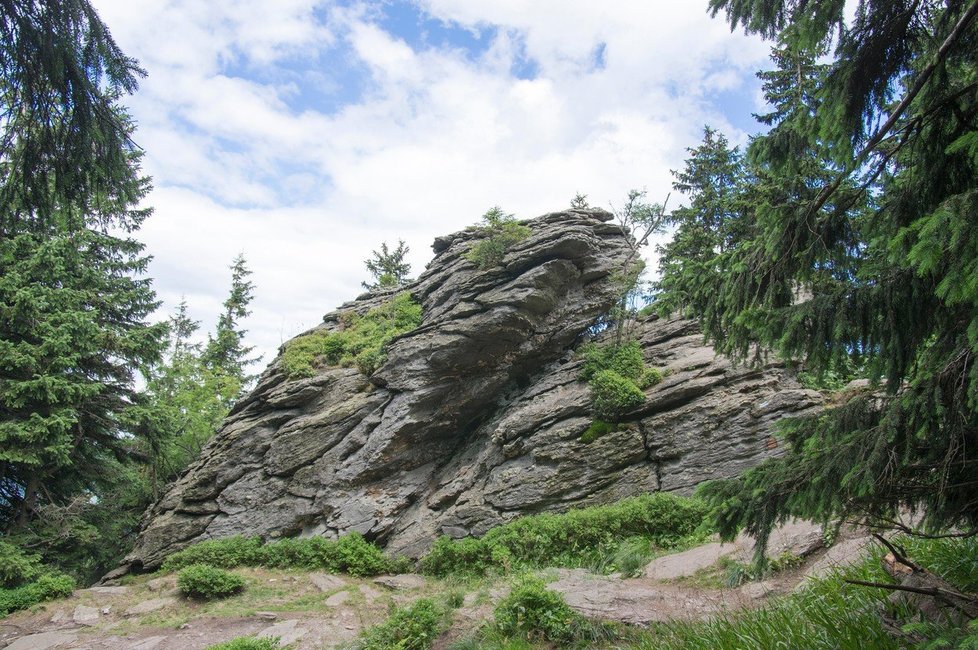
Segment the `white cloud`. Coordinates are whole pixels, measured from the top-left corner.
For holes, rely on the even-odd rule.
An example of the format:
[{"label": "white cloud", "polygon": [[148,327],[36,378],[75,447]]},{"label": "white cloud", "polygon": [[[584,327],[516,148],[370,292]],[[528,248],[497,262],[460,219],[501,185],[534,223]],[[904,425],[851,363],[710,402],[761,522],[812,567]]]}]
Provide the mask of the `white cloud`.
[{"label": "white cloud", "polygon": [[[384,240],[406,239],[416,273],[423,269],[432,237],[463,228],[494,203],[525,217],[564,207],[576,192],[584,192],[599,206],[621,198],[631,187],[647,187],[653,200],[664,198],[687,147],[697,144],[705,122],[721,128],[737,142],[745,136],[730,125],[717,102],[717,93],[753,88],[752,72],[764,63],[767,47],[707,16],[706,1],[685,3],[626,0],[615,2],[422,0],[423,9],[446,25],[476,33],[488,47],[476,55],[455,44],[415,47],[385,30],[378,4],[336,6],[311,0],[270,3],[255,0],[169,1],[95,0],[118,43],[147,68],[150,77],[128,102],[139,125],[136,139],[147,151],[145,166],[158,187],[148,200],[157,210],[140,235],[156,259],[150,269],[168,309],[185,293],[194,315],[212,326],[228,285],[227,265],[238,252],[246,254],[257,290],[248,326],[251,340],[270,358],[278,344],[358,293],[365,257]],[[530,61],[537,74],[521,80],[511,72]],[[603,45],[603,66],[595,56]]]}]

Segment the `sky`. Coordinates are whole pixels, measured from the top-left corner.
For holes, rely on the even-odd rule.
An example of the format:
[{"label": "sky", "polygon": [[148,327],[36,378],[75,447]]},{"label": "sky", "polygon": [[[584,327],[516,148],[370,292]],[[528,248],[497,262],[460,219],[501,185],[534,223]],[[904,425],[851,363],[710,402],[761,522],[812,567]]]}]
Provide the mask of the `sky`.
[{"label": "sky", "polygon": [[230,265],[235,255],[244,254],[256,285],[245,339],[270,363],[282,342],[320,322],[323,315],[362,292],[360,282],[370,279],[363,263],[382,242],[406,241],[414,276],[425,269],[434,237],[464,229],[495,204],[523,219],[566,208],[577,193],[586,194],[591,205],[614,209],[632,188],[647,190],[649,200],[660,203],[671,190],[672,170],[681,168],[688,148],[698,144],[707,123],[742,145],[757,128],[750,115],[764,107],[755,72],[766,66],[768,46],[708,15],[707,0],[493,0],[331,1],[307,0],[93,0],[117,43],[148,72],[138,91],[124,100],[138,126],[134,140],[144,149],[143,171],[153,177],[154,189],[145,202],[156,211],[137,235],[154,259],[149,268],[166,317],[183,297],[204,331],[213,328],[230,285]]}]

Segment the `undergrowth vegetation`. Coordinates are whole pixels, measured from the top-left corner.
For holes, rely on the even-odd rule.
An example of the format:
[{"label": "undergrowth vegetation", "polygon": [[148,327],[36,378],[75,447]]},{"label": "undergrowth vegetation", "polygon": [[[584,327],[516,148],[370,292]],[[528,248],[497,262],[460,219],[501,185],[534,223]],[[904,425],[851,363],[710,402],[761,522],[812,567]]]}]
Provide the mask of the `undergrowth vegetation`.
[{"label": "undergrowth vegetation", "polygon": [[351,367],[355,366],[366,375],[372,374],[386,360],[386,346],[394,338],[419,327],[422,317],[422,307],[405,291],[394,296],[392,300],[370,310],[363,315],[347,312],[341,320],[344,329],[334,332],[319,330],[297,337],[286,344],[282,354],[282,367],[288,376],[296,378],[313,376],[319,365]]},{"label": "undergrowth vegetation", "polygon": [[500,265],[507,251],[514,245],[530,236],[531,232],[530,228],[518,222],[513,214],[506,214],[500,207],[496,206],[486,212],[482,218],[482,225],[475,228],[483,237],[465,254],[465,258],[477,265],[480,269],[485,269]]},{"label": "undergrowth vegetation", "polygon": [[[747,609],[721,615],[708,621],[694,622],[677,621],[657,625],[648,633],[642,635],[637,647],[643,650],[711,650],[717,648],[801,648],[817,650],[861,650],[871,648],[883,650],[905,648],[909,639],[898,639],[883,628],[880,612],[885,610],[898,621],[902,621],[904,631],[919,634],[914,643],[927,648],[978,648],[978,630],[967,627],[947,627],[923,624],[916,620],[920,613],[888,601],[891,591],[847,584],[846,579],[883,583],[893,582],[880,563],[881,549],[876,549],[859,563],[808,582],[806,588],[758,609]],[[916,562],[944,578],[966,593],[978,592],[978,540],[953,540],[900,539],[901,543]]]},{"label": "undergrowth vegetation", "polygon": [[592,392],[592,404],[596,422],[616,422],[626,413],[645,402],[644,390],[662,382],[663,375],[658,369],[647,367],[644,361],[640,344],[636,341],[629,341],[618,344],[585,344],[578,352],[584,362],[579,378],[588,382]]},{"label": "undergrowth vegetation", "polygon": [[215,645],[210,646],[205,650],[277,650],[282,647],[279,642],[278,637],[264,637],[260,638],[251,636],[243,636]]},{"label": "undergrowth vegetation", "polygon": [[25,553],[13,545],[0,540],[0,617],[15,611],[29,608],[41,602],[69,596],[75,587],[75,582],[72,577],[52,571],[43,564],[39,556]]},{"label": "undergrowth vegetation", "polygon": [[364,631],[353,647],[357,650],[427,650],[442,630],[446,628],[451,616],[451,607],[443,606],[428,598],[421,598],[409,606],[395,608],[387,620]]},{"label": "undergrowth vegetation", "polygon": [[242,577],[219,568],[204,564],[194,564],[184,568],[179,572],[177,580],[177,587],[184,596],[201,600],[208,600],[228,597],[241,591],[245,585],[245,581]]},{"label": "undergrowth vegetation", "polygon": [[368,542],[359,533],[350,533],[335,541],[319,537],[296,539],[292,538],[266,543],[257,537],[236,537],[200,542],[167,557],[162,566],[163,571],[174,571],[191,565],[202,564],[223,568],[244,566],[280,569],[290,568],[320,570],[336,573],[344,572],[354,576],[372,576],[387,573],[402,573],[410,569],[410,563],[402,558],[389,558],[379,548]]},{"label": "undergrowth vegetation", "polygon": [[504,573],[526,568],[540,568],[552,566],[590,566],[609,571],[620,570],[608,557],[617,555],[623,543],[636,544],[628,538],[641,538],[649,542],[649,559],[653,548],[674,549],[705,539],[709,532],[704,523],[706,509],[699,501],[670,494],[656,493],[623,500],[615,504],[572,510],[564,514],[541,514],[519,518],[489,531],[481,538],[465,538],[456,540],[446,537],[439,538],[421,564],[423,572],[436,576],[497,573]]}]

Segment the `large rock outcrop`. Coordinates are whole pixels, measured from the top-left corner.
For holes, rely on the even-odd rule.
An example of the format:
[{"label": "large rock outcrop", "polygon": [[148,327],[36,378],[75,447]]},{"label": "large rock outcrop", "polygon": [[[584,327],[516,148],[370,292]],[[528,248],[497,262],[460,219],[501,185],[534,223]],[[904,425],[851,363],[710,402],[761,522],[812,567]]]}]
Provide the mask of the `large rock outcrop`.
[{"label": "large rock outcrop", "polygon": [[[468,231],[435,240],[435,258],[417,281],[406,288],[423,307],[422,325],[391,343],[386,362],[369,379],[353,368],[324,367],[311,379],[289,380],[275,361],[249,396],[242,399],[200,458],[151,510],[130,561],[147,569],[158,564],[165,555],[198,540],[241,534],[270,537],[318,534],[332,536],[355,530],[400,552],[418,555],[439,535],[478,534],[517,515],[607,501],[652,490],[689,491],[702,480],[735,475],[777,451],[771,424],[780,417],[820,409],[820,394],[802,389],[784,368],[738,369],[714,355],[690,320],[649,319],[637,325],[647,363],[668,371],[664,382],[648,390],[646,403],[627,416],[624,428],[586,444],[579,439],[592,420],[588,385],[578,380],[581,362],[572,351],[599,316],[611,307],[619,290],[615,277],[630,251],[624,234],[602,210],[571,210],[530,220],[531,236],[509,251],[502,266],[482,271],[463,256],[479,234]],[[362,313],[392,297],[373,293],[326,316],[320,328],[337,330],[344,312]]]}]

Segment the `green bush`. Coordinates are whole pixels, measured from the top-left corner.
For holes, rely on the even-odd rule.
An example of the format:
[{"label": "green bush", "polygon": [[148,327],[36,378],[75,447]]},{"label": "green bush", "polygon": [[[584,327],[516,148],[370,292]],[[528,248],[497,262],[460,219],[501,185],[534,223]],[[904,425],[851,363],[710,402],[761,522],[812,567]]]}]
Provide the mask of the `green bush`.
[{"label": "green bush", "polygon": [[180,592],[187,597],[206,600],[228,597],[241,591],[246,584],[242,577],[219,568],[203,564],[194,564],[183,569],[178,573],[177,585]]},{"label": "green bush", "polygon": [[353,532],[334,541],[319,537],[296,539],[285,539],[263,544],[260,538],[234,537],[198,543],[167,557],[162,566],[163,571],[172,571],[196,564],[205,564],[216,567],[229,568],[244,566],[275,568],[294,568],[348,573],[357,576],[370,576],[385,573],[403,573],[410,570],[410,562],[402,558],[395,559],[385,556],[379,548],[368,542],[358,533]]},{"label": "green bush", "polygon": [[0,588],[0,616],[5,616],[12,612],[29,608],[38,603],[59,598],[64,598],[71,595],[75,586],[74,579],[67,575],[55,574],[42,574],[29,582],[13,588]]},{"label": "green bush", "polygon": [[495,206],[485,213],[482,218],[483,225],[478,229],[483,236],[465,255],[465,258],[474,263],[480,268],[484,269],[500,265],[507,251],[514,245],[530,236],[531,232],[530,228],[518,222],[513,215],[504,213],[499,207]]},{"label": "green bush", "polygon": [[637,407],[645,402],[645,395],[635,382],[611,370],[602,370],[595,374],[590,381],[593,410],[596,418],[615,421],[629,410]]},{"label": "green bush", "polygon": [[386,346],[394,338],[416,328],[421,323],[422,311],[420,304],[416,303],[407,291],[398,294],[390,301],[372,309],[362,316],[354,313],[347,314],[343,320],[344,329],[331,333],[321,329],[288,341],[283,351],[281,363],[286,374],[292,378],[313,376],[318,365],[356,367],[366,375],[372,374],[386,360]]},{"label": "green bush", "polygon": [[638,387],[644,390],[655,386],[662,382],[664,375],[658,368],[646,368],[639,378],[637,383]]},{"label": "green bush", "polygon": [[360,650],[427,650],[439,634],[446,612],[440,608],[431,599],[420,599],[408,607],[396,608],[387,620],[380,624],[367,629],[361,635],[354,647]]},{"label": "green bush", "polygon": [[538,578],[528,576],[517,581],[509,595],[501,600],[494,611],[494,619],[497,629],[506,636],[515,636],[531,640],[542,638],[560,645],[569,643],[576,639],[584,621],[580,616],[571,610],[559,593],[547,589],[543,581]]},{"label": "green bush", "polygon": [[277,650],[281,648],[278,637],[270,638],[260,638],[248,636],[243,636],[215,645],[209,646],[204,650]]},{"label": "green bush", "polygon": [[619,428],[617,424],[610,423],[599,419],[592,422],[579,439],[585,443],[590,443],[607,434],[615,431]]},{"label": "green bush", "polygon": [[590,343],[582,346],[578,352],[584,361],[580,375],[581,380],[589,381],[600,371],[610,370],[624,377],[637,382],[646,370],[641,347],[637,341],[630,341],[619,345],[599,344]]},{"label": "green bush", "polygon": [[453,540],[447,537],[439,538],[421,562],[422,571],[431,575],[468,574],[482,575],[492,572],[507,572],[522,568],[538,568],[550,566],[593,566],[619,547],[623,539],[637,536],[645,539],[658,548],[674,548],[706,537],[704,521],[707,509],[700,501],[664,493],[656,493],[623,500],[616,504],[572,510],[564,514],[544,514],[522,517],[491,530],[482,537]]}]

